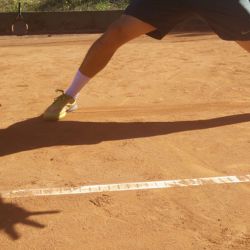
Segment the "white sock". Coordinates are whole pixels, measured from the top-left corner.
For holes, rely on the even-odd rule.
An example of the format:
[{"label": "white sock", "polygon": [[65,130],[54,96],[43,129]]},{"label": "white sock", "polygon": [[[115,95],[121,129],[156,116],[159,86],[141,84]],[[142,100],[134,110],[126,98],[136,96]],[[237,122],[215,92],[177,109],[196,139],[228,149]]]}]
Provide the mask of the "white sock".
[{"label": "white sock", "polygon": [[90,78],[84,75],[78,70],[74,78],[72,83],[68,89],[67,89],[65,93],[68,95],[73,96],[71,97],[76,98],[78,94],[81,90],[87,83],[90,79]]}]

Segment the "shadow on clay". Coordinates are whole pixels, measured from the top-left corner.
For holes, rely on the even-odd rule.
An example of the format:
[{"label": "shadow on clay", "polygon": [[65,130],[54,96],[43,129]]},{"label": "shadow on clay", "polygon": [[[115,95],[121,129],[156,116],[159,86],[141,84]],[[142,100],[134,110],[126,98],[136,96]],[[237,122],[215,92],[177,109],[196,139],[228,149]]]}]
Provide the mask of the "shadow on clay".
[{"label": "shadow on clay", "polygon": [[55,214],[61,212],[59,211],[39,211],[33,212],[26,210],[23,208],[13,203],[9,203],[5,202],[4,201],[0,196],[0,232],[2,231],[6,233],[12,240],[16,240],[20,238],[21,236],[17,231],[15,228],[16,223],[17,224],[21,224],[39,229],[45,228],[47,226],[29,218],[32,216],[44,215],[51,214]]},{"label": "shadow on clay", "polygon": [[169,122],[87,122],[70,121],[54,122],[44,122],[40,116],[16,123],[5,129],[0,129],[0,156],[3,156],[35,149],[63,145],[87,145],[96,144],[105,141],[124,140],[129,139],[149,137],[172,134],[187,131],[200,130],[219,127],[247,122],[250,122],[250,113],[246,113],[203,120],[179,121]]}]

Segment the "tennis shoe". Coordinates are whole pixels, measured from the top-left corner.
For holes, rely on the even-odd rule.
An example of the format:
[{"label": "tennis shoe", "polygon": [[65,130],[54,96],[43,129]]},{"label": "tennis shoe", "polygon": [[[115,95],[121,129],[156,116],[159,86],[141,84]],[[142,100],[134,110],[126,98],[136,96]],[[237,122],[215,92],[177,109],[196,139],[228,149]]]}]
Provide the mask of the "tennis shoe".
[{"label": "tennis shoe", "polygon": [[63,119],[67,114],[69,112],[71,112],[77,109],[77,104],[74,98],[64,93],[65,92],[61,90],[57,90],[57,92],[61,92],[62,94],[56,98],[52,104],[47,108],[43,115],[43,118],[46,120],[55,121]]}]

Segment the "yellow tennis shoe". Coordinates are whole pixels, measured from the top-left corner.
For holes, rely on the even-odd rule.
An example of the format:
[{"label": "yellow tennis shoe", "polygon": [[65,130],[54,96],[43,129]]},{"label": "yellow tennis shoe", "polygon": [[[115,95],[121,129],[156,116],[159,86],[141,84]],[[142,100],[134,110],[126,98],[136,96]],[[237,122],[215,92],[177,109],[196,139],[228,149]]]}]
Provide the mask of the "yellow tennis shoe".
[{"label": "yellow tennis shoe", "polygon": [[64,118],[67,114],[69,112],[73,111],[77,109],[77,105],[75,99],[72,97],[66,94],[61,90],[57,90],[57,92],[62,92],[62,94],[56,98],[54,102],[47,108],[43,115],[43,118],[46,120],[56,121]]}]

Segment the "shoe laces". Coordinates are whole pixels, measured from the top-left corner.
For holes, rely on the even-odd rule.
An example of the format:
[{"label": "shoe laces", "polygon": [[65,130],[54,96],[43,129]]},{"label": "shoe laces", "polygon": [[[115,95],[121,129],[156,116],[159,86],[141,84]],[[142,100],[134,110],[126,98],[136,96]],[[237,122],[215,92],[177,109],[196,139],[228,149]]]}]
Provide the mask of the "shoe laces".
[{"label": "shoe laces", "polygon": [[61,92],[59,93],[64,94],[64,91],[60,89],[56,89],[55,92]]},{"label": "shoe laces", "polygon": [[62,99],[62,100],[66,98],[66,96],[63,90],[59,89],[56,89],[56,92],[60,92],[61,94],[57,97],[54,99],[54,103],[57,102],[57,101]]}]

